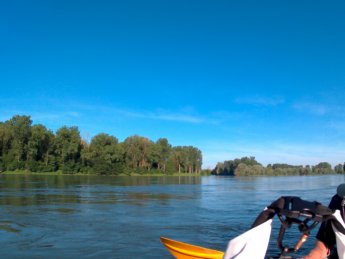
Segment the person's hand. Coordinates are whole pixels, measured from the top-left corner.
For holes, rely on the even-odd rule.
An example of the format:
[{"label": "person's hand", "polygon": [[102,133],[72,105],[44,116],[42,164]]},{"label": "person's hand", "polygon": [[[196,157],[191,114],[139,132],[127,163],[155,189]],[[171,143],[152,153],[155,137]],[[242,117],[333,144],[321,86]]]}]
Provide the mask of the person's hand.
[{"label": "person's hand", "polygon": [[329,250],[325,245],[324,243],[318,240],[317,240],[313,249],[311,250],[309,254],[300,258],[301,259],[324,259],[328,256],[330,251]]}]

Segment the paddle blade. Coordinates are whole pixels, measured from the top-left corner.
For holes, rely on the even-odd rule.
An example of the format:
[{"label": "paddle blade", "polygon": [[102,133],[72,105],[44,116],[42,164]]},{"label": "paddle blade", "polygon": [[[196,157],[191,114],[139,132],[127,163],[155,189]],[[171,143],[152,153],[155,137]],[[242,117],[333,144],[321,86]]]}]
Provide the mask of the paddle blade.
[{"label": "paddle blade", "polygon": [[257,259],[261,259],[265,258],[266,251],[269,243],[271,233],[272,225],[272,218],[264,223],[253,228],[238,236],[230,241],[226,250],[224,257],[224,259],[249,259],[253,258]]}]

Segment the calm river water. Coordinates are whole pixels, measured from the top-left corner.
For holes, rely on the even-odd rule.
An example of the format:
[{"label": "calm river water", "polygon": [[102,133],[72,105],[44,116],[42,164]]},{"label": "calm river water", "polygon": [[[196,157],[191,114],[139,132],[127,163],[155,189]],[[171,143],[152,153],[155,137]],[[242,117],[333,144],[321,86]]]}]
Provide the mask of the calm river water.
[{"label": "calm river water", "polygon": [[[343,175],[276,177],[217,177],[213,176],[203,177],[108,177],[86,176],[48,176],[26,175],[0,175],[0,258],[172,258],[160,242],[158,237],[163,236],[198,245],[220,250],[224,250],[229,240],[247,230],[258,214],[264,207],[281,196],[299,196],[304,199],[320,202],[327,205],[337,186],[345,180]],[[311,238],[300,251],[306,253],[312,246],[315,239]],[[293,235],[287,235],[286,243],[294,244],[299,237]],[[273,234],[269,250],[273,254],[277,252]]]}]

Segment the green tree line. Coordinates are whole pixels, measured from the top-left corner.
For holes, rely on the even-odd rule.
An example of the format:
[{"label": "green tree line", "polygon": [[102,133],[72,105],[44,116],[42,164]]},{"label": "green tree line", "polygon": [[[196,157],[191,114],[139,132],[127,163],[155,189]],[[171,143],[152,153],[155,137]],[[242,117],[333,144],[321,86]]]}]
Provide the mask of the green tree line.
[{"label": "green tree line", "polygon": [[237,159],[224,161],[223,163],[219,162],[216,166],[211,172],[211,174],[216,175],[246,176],[257,176],[264,175],[268,176],[283,175],[307,175],[330,174],[344,174],[345,164],[338,164],[333,169],[330,163],[326,162],[321,162],[316,165],[312,166],[308,165],[304,166],[297,166],[286,164],[268,164],[266,167],[261,164],[255,160],[255,157],[244,157]]},{"label": "green tree line", "polygon": [[54,133],[41,124],[33,125],[30,116],[22,115],[16,115],[4,122],[0,122],[0,171],[5,171],[26,170],[32,172],[61,172],[68,173],[113,174],[115,175],[136,173],[143,174],[157,172],[168,174],[179,172],[179,173],[200,174],[202,163],[202,153],[198,148],[191,146],[172,146],[165,137],[154,141],[138,135],[130,136],[121,142],[114,136],[104,133],[100,133],[93,137],[89,143],[81,137],[77,126],[69,127],[63,126]]}]

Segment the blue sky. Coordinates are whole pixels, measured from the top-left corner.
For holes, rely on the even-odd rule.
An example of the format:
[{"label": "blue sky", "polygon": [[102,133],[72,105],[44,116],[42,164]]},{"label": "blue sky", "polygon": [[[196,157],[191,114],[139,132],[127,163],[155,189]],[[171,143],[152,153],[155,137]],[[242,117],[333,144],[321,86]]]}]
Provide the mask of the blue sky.
[{"label": "blue sky", "polygon": [[132,135],[144,136],[154,141],[162,137],[167,138],[172,145],[191,145],[199,148],[203,154],[203,168],[212,168],[219,162],[245,156],[255,156],[258,161],[265,165],[272,163],[306,164],[313,165],[324,160],[334,165],[345,161],[345,1],[219,1],[187,0],[131,1],[77,0],[19,1],[0,1],[0,120],[4,121],[16,114],[31,115],[34,124],[41,123],[54,131],[63,126],[78,126],[83,138],[90,139],[95,135],[103,132],[113,135],[121,141]]}]

